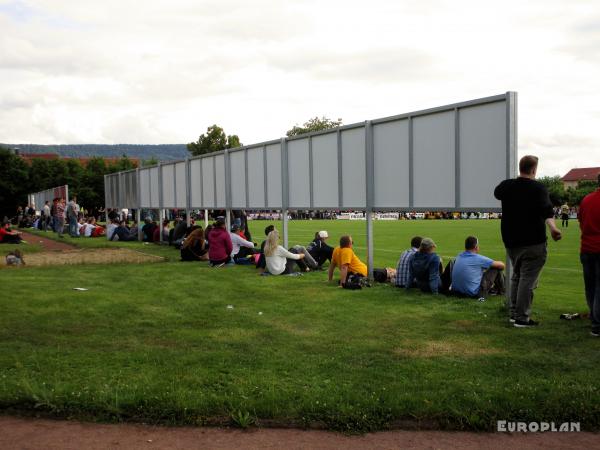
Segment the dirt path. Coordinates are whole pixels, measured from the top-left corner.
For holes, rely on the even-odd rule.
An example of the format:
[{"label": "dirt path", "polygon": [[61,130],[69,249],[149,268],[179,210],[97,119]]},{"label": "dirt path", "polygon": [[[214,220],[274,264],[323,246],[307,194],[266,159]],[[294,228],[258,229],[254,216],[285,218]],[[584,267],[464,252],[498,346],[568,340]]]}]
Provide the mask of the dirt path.
[{"label": "dirt path", "polygon": [[45,251],[55,251],[74,250],[76,247],[66,243],[57,241],[40,236],[31,234],[24,231],[23,230],[22,235],[23,239],[29,243],[33,243],[41,245]]},{"label": "dirt path", "polygon": [[528,434],[443,432],[429,431],[396,431],[376,433],[360,436],[346,436],[331,432],[288,429],[262,429],[246,431],[217,428],[175,428],[125,424],[105,425],[74,422],[16,418],[0,416],[0,449],[40,449],[49,450],[92,449],[142,449],[146,450],[193,449],[209,449],[213,450],[228,449],[343,449],[347,450],[364,449],[446,449],[503,449],[512,448],[535,449],[593,449],[600,447],[600,434],[590,433],[546,433]]}]

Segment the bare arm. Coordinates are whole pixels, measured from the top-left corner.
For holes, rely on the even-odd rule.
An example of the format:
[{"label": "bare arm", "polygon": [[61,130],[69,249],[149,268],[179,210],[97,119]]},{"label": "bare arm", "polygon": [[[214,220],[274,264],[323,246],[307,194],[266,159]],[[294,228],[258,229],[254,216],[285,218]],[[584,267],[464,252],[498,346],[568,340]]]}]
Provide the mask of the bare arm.
[{"label": "bare arm", "polygon": [[329,267],[328,274],[328,281],[332,282],[334,270],[336,266],[335,262],[332,261]]},{"label": "bare arm", "polygon": [[347,264],[343,264],[340,269],[340,284],[342,287],[346,283],[346,279],[347,279],[349,265]]},{"label": "bare arm", "polygon": [[490,268],[494,269],[503,270],[505,269],[505,265],[504,262],[500,261],[493,261],[493,262],[490,267]]}]

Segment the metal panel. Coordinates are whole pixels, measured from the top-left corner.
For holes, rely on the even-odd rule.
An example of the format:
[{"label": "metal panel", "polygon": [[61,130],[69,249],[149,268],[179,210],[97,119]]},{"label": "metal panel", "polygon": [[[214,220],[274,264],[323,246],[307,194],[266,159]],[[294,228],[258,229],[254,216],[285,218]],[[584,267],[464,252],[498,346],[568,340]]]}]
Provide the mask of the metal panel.
[{"label": "metal panel", "polygon": [[150,169],[140,169],[139,174],[140,178],[139,182],[140,190],[140,207],[147,208],[151,207],[151,203],[150,199],[151,195],[150,190]]},{"label": "metal panel", "polygon": [[150,201],[148,207],[153,208],[160,208],[159,199],[159,171],[158,167],[153,167],[148,171],[150,172],[149,176],[150,184]]},{"label": "metal panel", "polygon": [[410,188],[409,171],[409,128],[408,119],[378,124],[373,125],[374,151],[374,209],[389,207],[407,208],[409,204],[409,192]]},{"label": "metal panel", "polygon": [[312,140],[312,152],[313,156],[312,160],[313,174],[313,206],[316,208],[335,208],[339,207],[338,182],[338,163],[337,132],[316,136]]},{"label": "metal panel", "polygon": [[222,209],[227,208],[226,195],[226,183],[225,162],[225,158],[223,154],[215,156],[216,191],[216,203],[215,207]]},{"label": "metal panel", "polygon": [[230,160],[230,171],[231,177],[230,181],[231,191],[231,207],[237,209],[242,209],[246,207],[246,183],[245,160],[245,150],[241,151],[232,152],[229,154]]},{"label": "metal panel", "polygon": [[195,159],[190,161],[190,182],[191,190],[190,194],[191,198],[190,197],[191,208],[201,208],[204,206],[202,196],[202,183],[203,179],[201,167],[202,159]]},{"label": "metal panel", "polygon": [[138,208],[138,192],[137,171],[131,171],[124,174],[126,191],[125,194],[125,206],[129,209]]},{"label": "metal panel", "polygon": [[175,168],[173,164],[163,164],[162,167],[162,207],[167,208],[175,208],[175,190],[173,181],[175,173]]},{"label": "metal panel", "polygon": [[281,145],[279,144],[266,146],[266,158],[267,162],[266,166],[267,174],[268,206],[273,209],[282,209],[282,194],[281,159]]},{"label": "metal panel", "polygon": [[459,207],[464,208],[493,207],[500,207],[500,203],[494,199],[493,190],[498,183],[506,178],[507,155],[505,139],[506,131],[506,104],[502,102],[464,108],[460,109],[459,121],[460,139],[460,203]]},{"label": "metal panel", "polygon": [[265,170],[263,158],[263,147],[253,148],[247,150],[248,170],[248,194],[249,206],[251,208],[261,208],[265,207]]},{"label": "metal panel", "polygon": [[202,204],[198,206],[205,208],[215,208],[215,190],[214,167],[214,157],[202,158]]},{"label": "metal panel", "polygon": [[343,190],[343,207],[360,209],[366,207],[366,183],[365,160],[365,128],[364,127],[345,130],[341,131],[342,151],[342,166],[343,178],[342,182]]},{"label": "metal panel", "polygon": [[175,208],[180,209],[185,209],[187,206],[187,188],[186,177],[187,173],[186,166],[186,161],[175,163],[175,172],[176,180],[175,184],[176,192],[176,197]]},{"label": "metal panel", "polygon": [[414,206],[423,208],[430,207],[447,208],[452,209],[455,205],[455,156],[454,149],[455,135],[454,110],[413,118],[414,172]]},{"label": "metal panel", "polygon": [[289,193],[289,208],[310,208],[309,159],[309,139],[299,139],[297,140],[292,140],[287,143],[288,147],[288,153]]}]

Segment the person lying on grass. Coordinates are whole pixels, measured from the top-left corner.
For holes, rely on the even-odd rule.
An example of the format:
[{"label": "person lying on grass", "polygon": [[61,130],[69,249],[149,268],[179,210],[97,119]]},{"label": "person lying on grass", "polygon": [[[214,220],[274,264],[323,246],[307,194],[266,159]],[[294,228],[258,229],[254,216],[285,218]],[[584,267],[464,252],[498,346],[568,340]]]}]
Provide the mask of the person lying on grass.
[{"label": "person lying on grass", "polygon": [[287,250],[279,244],[279,232],[275,229],[268,234],[264,249],[266,264],[266,268],[269,273],[273,275],[289,274],[294,272],[294,266],[297,264],[301,271],[308,271],[309,269],[303,261],[305,257],[305,253],[300,253],[294,248]]},{"label": "person lying on grass", "polygon": [[350,274],[356,274],[365,277],[367,276],[367,267],[356,255],[353,250],[353,244],[352,237],[348,235],[345,235],[340,238],[340,245],[334,249],[330,266],[329,265],[328,280],[331,282],[333,278],[334,271],[336,267],[340,269],[340,279],[339,286],[344,287],[347,279]]}]

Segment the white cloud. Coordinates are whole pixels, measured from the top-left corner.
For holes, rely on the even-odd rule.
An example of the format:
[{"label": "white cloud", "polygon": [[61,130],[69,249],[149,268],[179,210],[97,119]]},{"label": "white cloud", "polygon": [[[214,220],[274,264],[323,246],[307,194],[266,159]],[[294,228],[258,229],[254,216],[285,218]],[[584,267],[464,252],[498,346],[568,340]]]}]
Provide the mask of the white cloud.
[{"label": "white cloud", "polygon": [[326,1],[218,0],[130,1],[0,0],[0,142],[69,143],[171,143],[192,141],[210,125],[216,122],[248,144],[282,136],[288,128],[318,114],[351,123],[514,90],[519,92],[519,129],[521,154],[535,152],[547,163],[539,169],[563,173],[575,164],[599,165],[600,129],[597,125],[600,84],[600,7],[595,2],[550,0],[490,2],[437,0],[406,2],[339,0]]}]

